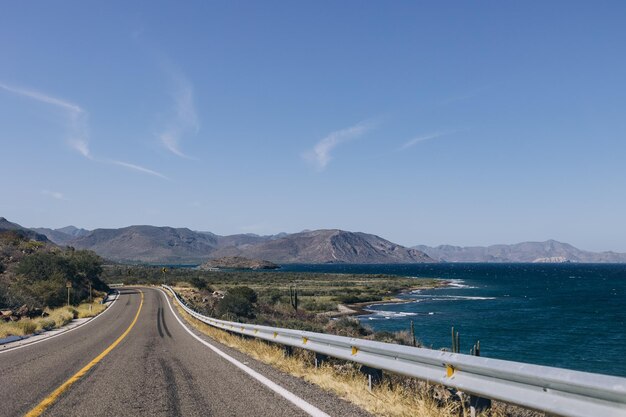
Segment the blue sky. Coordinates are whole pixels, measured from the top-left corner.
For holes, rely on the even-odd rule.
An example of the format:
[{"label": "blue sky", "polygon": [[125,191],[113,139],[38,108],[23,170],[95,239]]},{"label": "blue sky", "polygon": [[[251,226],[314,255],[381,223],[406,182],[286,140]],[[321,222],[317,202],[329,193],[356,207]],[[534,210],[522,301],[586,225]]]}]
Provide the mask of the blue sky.
[{"label": "blue sky", "polygon": [[336,2],[103,2],[65,1],[40,3],[6,2],[0,15],[0,142],[2,190],[0,215],[27,226],[121,227],[133,224],[168,225],[225,234],[295,232],[303,229],[336,228],[374,233],[401,244],[491,244],[555,238],[586,249],[626,251],[626,116],[626,2],[401,2],[346,1]]}]

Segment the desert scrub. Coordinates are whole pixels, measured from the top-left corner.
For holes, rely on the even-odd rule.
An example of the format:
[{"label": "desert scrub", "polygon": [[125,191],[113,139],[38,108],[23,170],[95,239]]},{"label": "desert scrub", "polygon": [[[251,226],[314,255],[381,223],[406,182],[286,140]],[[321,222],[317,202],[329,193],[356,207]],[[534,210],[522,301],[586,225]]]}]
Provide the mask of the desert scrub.
[{"label": "desert scrub", "polygon": [[85,303],[80,305],[76,308],[77,312],[77,318],[84,318],[93,317],[99,314],[104,311],[106,307],[104,304],[96,303],[88,304],[90,303]]},{"label": "desert scrub", "polygon": [[48,318],[52,320],[56,323],[56,327],[60,327],[72,321],[76,317],[77,313],[75,309],[71,307],[62,307],[62,308],[51,310],[50,309]]},{"label": "desert scrub", "polygon": [[86,303],[82,304],[77,307],[62,307],[54,309],[46,309],[45,311],[48,315],[45,317],[39,317],[30,319],[24,318],[14,322],[0,322],[0,338],[4,338],[10,336],[23,336],[42,331],[50,330],[61,327],[69,323],[76,318],[83,318],[96,316],[105,310],[106,306],[97,302],[90,304]]},{"label": "desert scrub", "polygon": [[20,329],[24,335],[31,334],[35,332],[38,326],[37,325],[34,320],[24,319],[23,319],[19,321],[18,320],[17,325]]},{"label": "desert scrub", "polygon": [[56,326],[56,324],[54,320],[47,318],[45,318],[40,321],[40,327],[42,328],[40,329],[45,331],[54,329]]}]

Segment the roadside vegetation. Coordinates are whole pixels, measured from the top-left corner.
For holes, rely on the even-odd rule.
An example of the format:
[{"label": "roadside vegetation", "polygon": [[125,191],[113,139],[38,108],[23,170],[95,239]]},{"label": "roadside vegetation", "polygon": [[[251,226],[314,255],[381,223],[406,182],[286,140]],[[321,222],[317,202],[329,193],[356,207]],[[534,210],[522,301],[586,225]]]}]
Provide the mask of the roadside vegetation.
[{"label": "roadside vegetation", "polygon": [[24,231],[0,231],[0,338],[25,335],[62,326],[75,318],[82,318],[96,315],[106,308],[98,303],[108,291],[108,286],[99,278],[102,271],[102,259],[91,251],[75,250],[71,247],[61,248],[51,243],[32,240]]},{"label": "roadside vegetation", "polygon": [[84,250],[75,250],[70,247],[64,249],[50,243],[31,240],[19,231],[2,231],[0,235],[0,308],[14,308],[25,305],[31,308],[52,308],[61,306],[67,303],[67,285],[70,284],[70,304],[77,305],[93,296],[101,295],[109,289],[100,278],[102,271],[102,259],[93,252]]},{"label": "roadside vegetation", "polygon": [[102,299],[97,299],[92,303],[84,303],[74,307],[63,307],[51,309],[48,308],[43,311],[41,316],[32,318],[24,317],[14,321],[0,321],[0,339],[10,336],[22,336],[62,327],[77,318],[86,318],[95,316],[101,313],[107,307],[100,303]]}]

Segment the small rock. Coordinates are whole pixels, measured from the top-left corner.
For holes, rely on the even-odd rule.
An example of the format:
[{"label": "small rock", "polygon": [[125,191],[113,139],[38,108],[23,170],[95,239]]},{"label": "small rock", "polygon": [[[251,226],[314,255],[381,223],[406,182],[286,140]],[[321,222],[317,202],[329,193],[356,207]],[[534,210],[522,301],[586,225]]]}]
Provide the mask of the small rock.
[{"label": "small rock", "polygon": [[28,306],[25,304],[18,308],[14,315],[20,316],[28,316],[29,310]]}]

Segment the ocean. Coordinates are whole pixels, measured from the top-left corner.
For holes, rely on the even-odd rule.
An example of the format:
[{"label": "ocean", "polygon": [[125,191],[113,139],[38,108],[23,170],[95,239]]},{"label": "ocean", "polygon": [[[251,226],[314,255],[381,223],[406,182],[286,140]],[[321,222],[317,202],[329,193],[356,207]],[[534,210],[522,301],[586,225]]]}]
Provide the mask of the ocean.
[{"label": "ocean", "polygon": [[460,333],[461,353],[468,353],[475,342],[480,341],[482,356],[626,377],[626,265],[607,264],[448,264],[370,265],[286,265],[280,270],[313,272],[385,274],[446,279],[453,284],[447,288],[424,290],[401,296],[407,302],[402,304],[376,304],[367,309],[372,313],[359,318],[363,324],[379,331],[409,330],[413,320],[417,338],[423,345],[437,349],[451,346],[451,326]]}]

